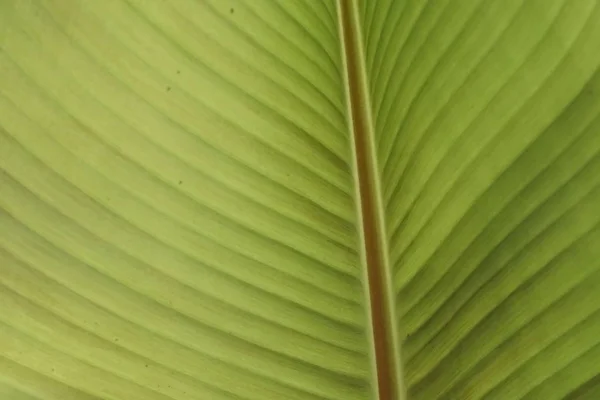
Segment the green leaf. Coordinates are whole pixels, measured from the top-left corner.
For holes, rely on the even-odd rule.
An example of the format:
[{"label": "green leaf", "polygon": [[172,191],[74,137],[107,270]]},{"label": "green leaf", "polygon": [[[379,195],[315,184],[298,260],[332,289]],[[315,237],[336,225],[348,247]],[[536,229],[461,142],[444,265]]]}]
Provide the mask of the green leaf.
[{"label": "green leaf", "polygon": [[405,383],[409,399],[549,399],[580,398],[576,388],[600,373],[600,361],[596,347],[600,344],[600,157],[600,69],[600,10],[596,1],[467,1],[362,3],[366,68],[369,79],[375,142],[389,247],[389,258]]},{"label": "green leaf", "polygon": [[600,6],[596,0],[102,0],[9,0],[0,2],[0,398],[12,400],[355,399],[510,399],[596,399],[600,394],[600,96]]}]

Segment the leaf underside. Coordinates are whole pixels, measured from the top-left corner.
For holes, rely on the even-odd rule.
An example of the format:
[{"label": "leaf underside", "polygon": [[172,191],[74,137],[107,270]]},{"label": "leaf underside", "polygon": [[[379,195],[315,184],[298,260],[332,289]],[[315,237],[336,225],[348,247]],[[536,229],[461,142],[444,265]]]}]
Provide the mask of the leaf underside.
[{"label": "leaf underside", "polygon": [[[359,0],[347,3],[357,17],[359,71],[366,81],[366,96],[356,99],[350,91],[339,4],[332,0],[102,0],[0,0],[0,399],[19,400],[376,399],[378,390],[371,307],[375,295],[389,305],[401,376],[396,378],[401,398],[413,400],[512,399],[600,399],[600,4],[594,0]],[[363,225],[356,156],[351,107],[359,103],[370,124],[367,139],[374,150],[375,198],[370,211],[383,221],[384,267],[391,293],[369,293]]]}]

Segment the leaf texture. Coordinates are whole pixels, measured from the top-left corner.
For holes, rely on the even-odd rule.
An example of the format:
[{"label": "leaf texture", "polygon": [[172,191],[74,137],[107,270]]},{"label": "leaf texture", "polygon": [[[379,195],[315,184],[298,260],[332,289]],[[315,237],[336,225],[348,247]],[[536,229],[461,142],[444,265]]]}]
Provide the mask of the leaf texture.
[{"label": "leaf texture", "polygon": [[359,2],[379,175],[381,183],[398,334],[408,399],[578,399],[598,395],[600,368],[600,110],[600,5],[595,1],[363,1]]},{"label": "leaf texture", "polygon": [[[600,6],[598,0],[8,0],[0,2],[0,400],[172,400],[189,399],[392,400],[380,383],[384,374],[374,349],[389,327],[400,351],[391,358],[401,361],[402,400],[541,399],[600,399]],[[381,294],[374,290],[368,243],[383,244]],[[393,327],[372,326],[390,315],[374,315],[378,302],[389,308]],[[347,24],[361,38],[349,44]],[[343,19],[343,6],[357,19]]]},{"label": "leaf texture", "polygon": [[336,4],[332,1],[158,1],[126,0],[89,1],[35,0],[0,3],[0,306],[0,391],[11,398],[64,399],[362,399],[371,398],[371,355],[357,231],[352,151],[349,138]]}]

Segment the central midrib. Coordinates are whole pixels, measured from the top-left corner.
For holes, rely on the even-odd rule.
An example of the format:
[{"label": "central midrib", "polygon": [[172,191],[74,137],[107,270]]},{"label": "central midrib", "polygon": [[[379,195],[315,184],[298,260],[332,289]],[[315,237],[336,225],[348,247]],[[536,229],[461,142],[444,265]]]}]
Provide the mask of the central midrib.
[{"label": "central midrib", "polygon": [[370,107],[367,89],[363,50],[360,41],[360,25],[355,0],[338,0],[338,8],[342,53],[346,70],[346,92],[349,114],[349,126],[352,131],[353,154],[355,159],[355,178],[357,185],[357,197],[360,203],[360,221],[363,257],[368,285],[370,308],[370,320],[372,331],[378,396],[379,400],[395,400],[405,398],[399,361],[393,314],[393,303],[391,299],[391,290],[387,260],[382,201],[379,192],[378,176],[373,141],[373,131],[370,116]]}]

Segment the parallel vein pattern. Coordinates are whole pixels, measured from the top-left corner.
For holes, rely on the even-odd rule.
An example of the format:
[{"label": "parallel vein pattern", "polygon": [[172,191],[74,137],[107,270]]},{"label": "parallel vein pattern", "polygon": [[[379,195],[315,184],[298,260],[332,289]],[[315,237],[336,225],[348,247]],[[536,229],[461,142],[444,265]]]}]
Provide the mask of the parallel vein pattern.
[{"label": "parallel vein pattern", "polygon": [[600,116],[600,4],[593,0],[562,1],[512,0],[360,1],[374,127],[386,218],[405,377],[409,399],[592,399],[600,394]]},{"label": "parallel vein pattern", "polygon": [[26,0],[0,3],[0,308],[0,397],[15,399],[320,399],[370,399],[371,363],[355,219],[354,192],[335,3],[331,1],[170,1],[116,0],[98,1]]}]

